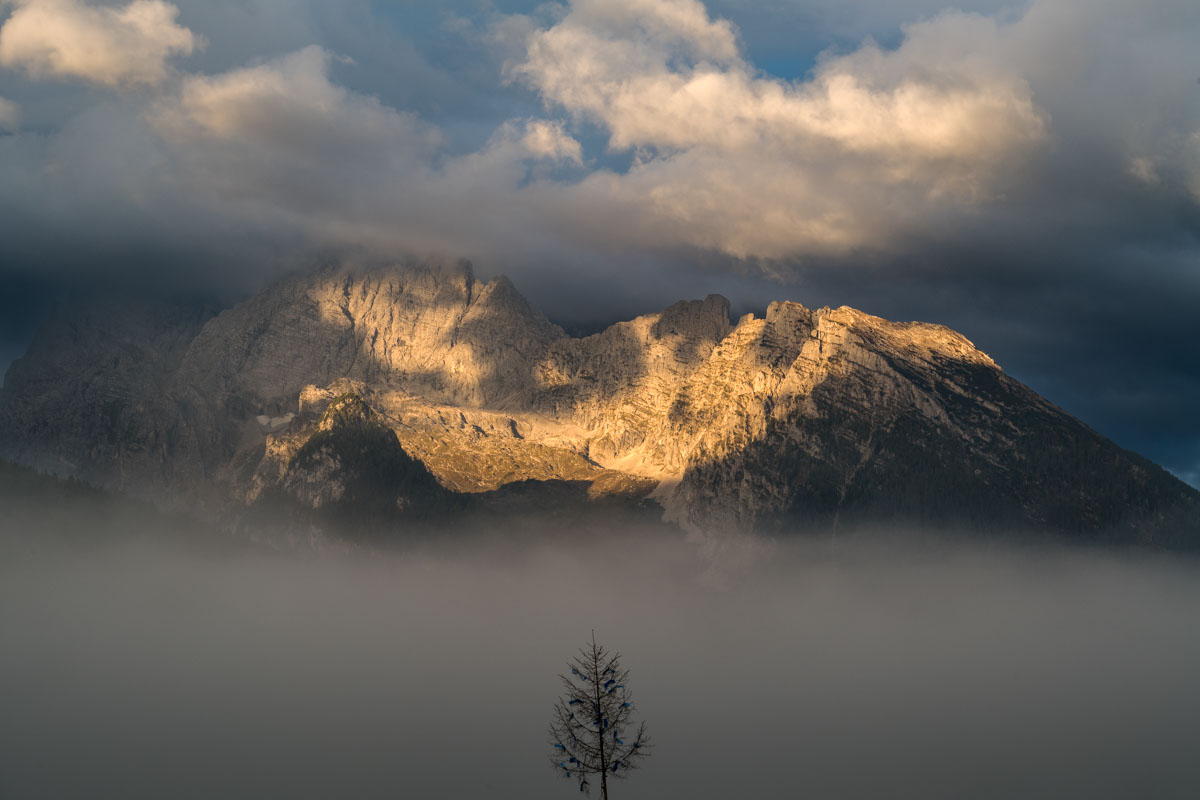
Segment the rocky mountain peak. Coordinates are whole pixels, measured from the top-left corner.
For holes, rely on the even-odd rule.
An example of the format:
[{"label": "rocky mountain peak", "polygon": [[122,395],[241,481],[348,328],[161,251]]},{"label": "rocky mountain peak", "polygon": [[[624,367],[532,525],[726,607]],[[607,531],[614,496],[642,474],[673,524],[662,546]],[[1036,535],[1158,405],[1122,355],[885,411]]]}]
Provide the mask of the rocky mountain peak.
[{"label": "rocky mountain peak", "polygon": [[377,415],[358,394],[347,393],[332,399],[324,411],[317,424],[316,429],[321,432],[331,431],[338,428],[360,428],[377,423]]},{"label": "rocky mountain peak", "polygon": [[348,392],[332,398],[314,425],[304,413],[297,429],[269,436],[264,454],[256,470],[248,498],[260,505],[304,510],[360,522],[422,518],[441,509],[448,495],[422,462],[407,453],[395,433],[359,394]]},{"label": "rocky mountain peak", "polygon": [[703,300],[681,301],[674,304],[660,313],[651,328],[651,332],[655,337],[678,336],[691,340],[707,341],[714,343],[721,341],[731,329],[729,314],[729,301],[721,295],[710,294]]},{"label": "rocky mountain peak", "polygon": [[[767,529],[841,530],[880,522],[1019,528],[1154,542],[1200,537],[1200,496],[1159,468],[1107,441],[1005,374],[964,336],[937,324],[891,322],[848,307],[811,309],[794,302],[771,302],[763,319],[748,314],[732,325],[724,297],[682,301],[583,338],[569,337],[529,303],[506,277],[480,283],[467,262],[377,266],[341,265],[289,279],[210,319],[151,313],[143,326],[132,315],[112,326],[94,317],[56,318],[14,370],[3,394],[0,456],[187,503],[251,502],[278,490],[310,509],[358,496],[375,510],[416,509],[421,496],[494,491],[517,481],[582,481],[602,496],[615,486],[640,499],[650,488],[670,519],[697,532]],[[101,334],[81,338],[79,324]]]}]

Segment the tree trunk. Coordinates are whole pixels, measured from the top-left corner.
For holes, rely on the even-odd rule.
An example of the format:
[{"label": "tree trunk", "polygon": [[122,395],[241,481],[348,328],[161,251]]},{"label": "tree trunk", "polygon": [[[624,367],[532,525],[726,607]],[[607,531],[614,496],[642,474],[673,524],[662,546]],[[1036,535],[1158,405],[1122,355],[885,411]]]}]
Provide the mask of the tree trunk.
[{"label": "tree trunk", "polygon": [[593,654],[593,665],[592,674],[598,720],[598,738],[600,755],[601,777],[601,794],[602,800],[608,800],[606,775],[608,767],[604,747],[604,736],[603,719],[601,707],[600,684],[601,680],[600,671],[600,663],[598,649],[596,645],[593,630],[592,634]]}]

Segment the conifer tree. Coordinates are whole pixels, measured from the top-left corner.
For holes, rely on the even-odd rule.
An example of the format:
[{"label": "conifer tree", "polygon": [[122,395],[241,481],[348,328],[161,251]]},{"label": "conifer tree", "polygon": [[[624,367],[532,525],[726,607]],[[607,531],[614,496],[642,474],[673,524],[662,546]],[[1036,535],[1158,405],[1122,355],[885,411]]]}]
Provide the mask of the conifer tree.
[{"label": "conifer tree", "polygon": [[565,690],[554,706],[554,718],[550,727],[551,763],[562,777],[578,782],[580,791],[588,795],[596,782],[603,800],[607,800],[609,779],[622,779],[638,767],[640,761],[649,754],[650,743],[644,722],[634,723],[635,708],[628,685],[628,671],[622,667],[620,653],[610,653],[595,642],[594,632],[592,639],[569,664],[570,674],[559,675]]}]

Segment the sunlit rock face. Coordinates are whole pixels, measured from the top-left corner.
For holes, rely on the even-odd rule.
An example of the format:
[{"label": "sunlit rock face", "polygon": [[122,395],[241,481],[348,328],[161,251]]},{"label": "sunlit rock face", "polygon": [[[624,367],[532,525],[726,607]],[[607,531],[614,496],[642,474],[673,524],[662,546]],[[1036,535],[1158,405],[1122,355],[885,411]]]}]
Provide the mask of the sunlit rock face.
[{"label": "sunlit rock face", "polygon": [[310,384],[322,386],[342,377],[380,386],[405,387],[428,398],[468,407],[503,406],[517,387],[527,387],[533,366],[551,342],[565,335],[525,301],[505,277],[485,284],[475,280],[468,265],[462,265],[362,272],[347,268],[326,270],[315,276],[286,282],[216,317],[195,339],[179,371],[180,383],[212,392],[245,394],[252,391],[266,404],[285,401],[292,411],[301,388]]},{"label": "sunlit rock face", "polygon": [[[51,322],[5,383],[3,453],[8,458],[183,503],[237,506],[279,491],[314,508],[345,494],[347,462],[330,448],[310,446],[330,408],[352,395],[380,449],[410,458],[435,478],[438,491],[484,494],[523,481],[582,482],[589,497],[655,497],[669,519],[692,531],[850,530],[882,524],[1025,529],[1115,540],[1185,544],[1200,536],[1199,495],[1154,465],[1113,445],[1005,374],[963,336],[941,326],[887,321],[849,308],[811,310],[794,302],[773,302],[762,319],[749,314],[734,324],[724,297],[685,301],[584,338],[571,338],[527,302],[506,278],[478,282],[467,264],[425,264],[368,269],[342,265],[280,283],[211,319],[177,310],[88,322],[86,356],[72,350],[80,321],[64,315]],[[421,480],[415,481],[400,504],[420,502]]]}]

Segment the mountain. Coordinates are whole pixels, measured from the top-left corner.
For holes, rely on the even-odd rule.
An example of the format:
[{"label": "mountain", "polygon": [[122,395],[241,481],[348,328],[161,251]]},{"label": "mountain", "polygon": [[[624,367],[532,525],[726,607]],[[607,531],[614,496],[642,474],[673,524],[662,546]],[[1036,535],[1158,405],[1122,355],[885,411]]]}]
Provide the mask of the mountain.
[{"label": "mountain", "polygon": [[227,510],[283,499],[311,510],[338,507],[415,517],[520,493],[536,505],[538,487],[587,502],[658,503],[668,519],[691,531],[845,531],[885,525],[1041,532],[1095,540],[1189,546],[1200,539],[1200,495],[1144,458],[1119,448],[1015,380],[958,333],[934,324],[890,322],[847,307],[813,310],[789,301],[733,322],[725,298],[685,301],[583,338],[569,336],[529,304],[505,277],[481,283],[466,263],[375,268],[341,265],[285,280],[216,316],[182,307],[92,301],[56,314],[8,372],[0,400],[0,458],[192,508]]},{"label": "mountain", "polygon": [[203,479],[203,474],[187,472],[191,464],[174,456],[184,447],[178,438],[191,436],[169,399],[174,376],[194,339],[213,314],[205,309],[138,296],[94,296],[59,307],[41,328],[26,354],[9,366],[0,395],[0,456],[49,474],[80,479],[101,486],[134,489],[135,493],[158,494],[170,484]]}]

